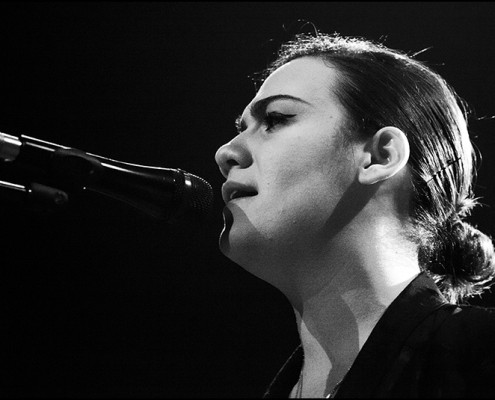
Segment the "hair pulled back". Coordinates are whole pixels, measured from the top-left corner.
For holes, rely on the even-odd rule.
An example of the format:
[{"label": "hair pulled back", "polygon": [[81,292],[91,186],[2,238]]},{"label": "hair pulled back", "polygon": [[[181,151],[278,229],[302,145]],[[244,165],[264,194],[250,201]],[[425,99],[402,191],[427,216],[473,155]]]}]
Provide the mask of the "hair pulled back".
[{"label": "hair pulled back", "polygon": [[405,133],[410,143],[410,158],[408,164],[411,172],[413,190],[411,215],[411,229],[405,234],[418,245],[418,259],[420,268],[430,274],[449,301],[456,303],[470,296],[481,294],[488,286],[495,273],[494,251],[491,239],[464,220],[477,203],[472,191],[472,186],[475,175],[476,156],[467,130],[467,109],[464,103],[442,77],[414,57],[369,40],[317,33],[313,35],[301,34],[281,46],[277,57],[262,74],[261,81],[282,65],[294,59],[304,57],[317,57],[336,69],[339,77],[338,87],[332,89],[347,112],[348,126],[360,137],[373,134],[383,126],[395,126]]}]

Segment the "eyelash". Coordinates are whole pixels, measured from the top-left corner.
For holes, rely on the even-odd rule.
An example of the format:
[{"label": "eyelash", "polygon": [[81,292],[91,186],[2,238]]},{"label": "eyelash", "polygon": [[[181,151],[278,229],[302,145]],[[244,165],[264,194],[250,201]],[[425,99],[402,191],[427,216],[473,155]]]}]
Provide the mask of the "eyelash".
[{"label": "eyelash", "polygon": [[[287,123],[289,119],[295,116],[295,114],[284,114],[277,112],[272,112],[266,113],[262,116],[262,122],[266,127],[266,131],[271,131],[275,126],[279,125],[283,125]],[[235,125],[237,134],[241,134],[245,130],[247,129],[240,116],[235,120]]]},{"label": "eyelash", "polygon": [[272,113],[267,113],[264,115],[264,119],[263,121],[266,126],[266,131],[270,131],[275,127],[278,125],[285,125],[288,121],[291,118],[295,116],[296,115],[284,114],[277,112],[270,112]]}]

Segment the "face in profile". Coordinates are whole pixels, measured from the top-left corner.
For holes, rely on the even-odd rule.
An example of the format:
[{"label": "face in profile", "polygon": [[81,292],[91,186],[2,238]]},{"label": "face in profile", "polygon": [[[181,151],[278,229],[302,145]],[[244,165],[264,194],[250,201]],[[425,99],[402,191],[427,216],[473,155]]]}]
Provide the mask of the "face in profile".
[{"label": "face in profile", "polygon": [[312,253],[321,251],[328,238],[328,224],[342,196],[354,179],[352,151],[342,143],[344,110],[333,95],[333,89],[337,83],[337,71],[315,58],[306,57],[291,61],[278,69],[268,77],[238,120],[238,135],[219,149],[215,158],[226,180],[222,189],[222,195],[226,205],[224,211],[225,225],[220,238],[220,248],[225,255],[254,274],[270,282],[280,280],[292,266],[304,261]]}]

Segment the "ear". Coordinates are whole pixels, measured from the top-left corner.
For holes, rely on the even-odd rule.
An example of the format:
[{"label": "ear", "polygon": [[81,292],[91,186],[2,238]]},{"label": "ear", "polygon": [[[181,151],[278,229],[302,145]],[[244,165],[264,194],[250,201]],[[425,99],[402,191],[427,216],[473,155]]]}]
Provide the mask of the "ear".
[{"label": "ear", "polygon": [[395,127],[384,127],[375,133],[365,147],[362,160],[358,174],[358,179],[360,183],[367,185],[371,185],[389,178],[393,176],[403,168],[407,164],[410,153],[409,141],[403,131]]}]

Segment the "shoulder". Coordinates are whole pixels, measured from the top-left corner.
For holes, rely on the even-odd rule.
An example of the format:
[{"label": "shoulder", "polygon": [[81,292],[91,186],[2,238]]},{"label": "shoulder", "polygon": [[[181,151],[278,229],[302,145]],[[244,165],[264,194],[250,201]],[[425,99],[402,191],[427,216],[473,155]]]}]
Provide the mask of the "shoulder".
[{"label": "shoulder", "polygon": [[462,305],[455,308],[446,319],[436,333],[435,338],[436,345],[453,354],[456,354],[462,361],[473,368],[477,366],[491,369],[491,376],[495,377],[495,308],[488,308],[476,306]]},{"label": "shoulder", "polygon": [[495,390],[495,309],[464,305],[456,307],[444,321],[434,335],[433,348],[431,348],[433,359],[430,359],[430,363],[435,366],[439,374],[444,374],[443,379],[448,382],[451,389],[455,388],[469,397],[493,397]]},{"label": "shoulder", "polygon": [[492,339],[495,334],[495,308],[491,308],[466,305],[456,306],[456,308],[446,320],[442,330],[442,334],[454,334],[463,337],[467,336],[473,339],[477,337],[480,338],[489,334]]}]

